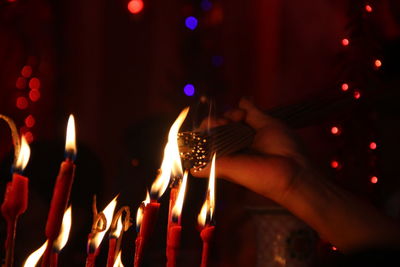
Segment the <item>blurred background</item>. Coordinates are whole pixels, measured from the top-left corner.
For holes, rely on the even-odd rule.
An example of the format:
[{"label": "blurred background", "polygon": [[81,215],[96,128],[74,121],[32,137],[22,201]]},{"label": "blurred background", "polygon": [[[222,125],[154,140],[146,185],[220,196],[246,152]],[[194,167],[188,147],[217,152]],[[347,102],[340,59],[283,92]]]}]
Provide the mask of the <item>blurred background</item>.
[{"label": "blurred background", "polygon": [[[195,129],[211,105],[216,115],[236,106],[241,97],[249,97],[261,108],[267,111],[277,107],[296,112],[295,121],[307,121],[306,117],[317,114],[327,102],[319,102],[327,96],[345,96],[351,100],[349,105],[330,110],[298,130],[314,158],[328,174],[340,184],[372,202],[391,215],[399,217],[399,181],[397,165],[400,132],[397,88],[399,74],[400,6],[395,0],[386,0],[371,4],[367,1],[307,1],[169,0],[87,0],[83,1],[21,0],[0,0],[0,113],[11,117],[31,144],[32,156],[24,174],[30,178],[30,198],[28,211],[20,219],[17,232],[16,266],[20,266],[26,257],[45,241],[44,228],[55,179],[64,154],[64,143],[67,120],[70,113],[75,115],[78,145],[76,176],[72,191],[73,224],[69,243],[60,255],[60,266],[83,266],[86,254],[86,239],[91,229],[92,217],[91,206],[93,195],[97,195],[99,211],[116,195],[120,194],[118,206],[129,205],[133,215],[156,176],[169,128],[183,107],[191,106],[190,123]],[[217,186],[216,237],[212,257],[212,266],[260,266],[258,216],[276,206],[269,201],[239,186],[219,179]],[[200,263],[201,242],[196,226],[196,218],[202,204],[207,184],[206,180],[190,178],[184,209],[181,266]],[[164,265],[165,233],[168,197],[167,193],[163,198],[158,224],[146,260],[147,267]],[[9,180],[13,151],[10,133],[5,123],[0,123],[1,193]],[[135,226],[124,234],[122,259],[125,265],[132,265],[134,249]],[[321,239],[311,248],[318,261],[328,262],[339,253]],[[98,264],[104,266],[108,243],[104,242]],[[295,106],[311,100],[312,106]],[[1,238],[3,243],[5,225],[3,220]]]}]

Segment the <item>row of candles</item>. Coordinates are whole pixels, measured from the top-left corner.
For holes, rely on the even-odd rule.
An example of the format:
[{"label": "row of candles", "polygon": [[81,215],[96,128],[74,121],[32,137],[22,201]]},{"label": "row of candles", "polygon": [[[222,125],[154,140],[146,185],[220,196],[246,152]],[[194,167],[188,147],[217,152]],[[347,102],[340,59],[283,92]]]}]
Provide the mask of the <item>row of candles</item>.
[{"label": "row of candles", "polygon": [[[168,141],[165,147],[163,160],[157,176],[146,198],[140,205],[137,211],[136,220],[137,237],[135,243],[134,267],[142,266],[145,251],[155,226],[160,205],[159,199],[170,186],[170,197],[166,245],[167,267],[172,267],[176,266],[182,228],[181,223],[181,216],[189,170],[183,170],[177,140],[179,130],[189,112],[189,108],[185,108],[179,115],[171,127],[168,136]],[[24,267],[34,267],[41,261],[41,267],[56,267],[58,263],[58,256],[63,248],[67,243],[71,226],[72,207],[68,207],[70,194],[74,178],[75,166],[74,162],[77,152],[75,137],[75,126],[74,117],[70,115],[67,127],[65,154],[65,159],[61,164],[55,184],[45,229],[46,242],[25,260]],[[122,207],[114,216],[118,195],[106,207],[101,213],[97,212],[96,201],[94,197],[93,210],[94,216],[92,229],[88,237],[86,267],[95,266],[96,258],[99,254],[102,241],[105,235],[109,230],[109,247],[107,263],[107,267],[116,266],[123,266],[121,259],[121,242],[123,233],[129,229],[131,225],[129,206]],[[28,163],[30,155],[30,148],[23,135],[19,144],[15,144],[19,152],[13,165],[13,173],[12,180],[8,183],[1,208],[1,212],[7,223],[7,237],[5,243],[5,267],[13,266],[15,236],[18,217],[24,213],[28,205],[28,195],[29,179],[21,174]],[[201,267],[208,266],[210,244],[215,228],[213,221],[215,202],[215,154],[212,161],[208,187],[205,200],[198,217],[199,226],[201,230],[200,234],[203,244]]]}]

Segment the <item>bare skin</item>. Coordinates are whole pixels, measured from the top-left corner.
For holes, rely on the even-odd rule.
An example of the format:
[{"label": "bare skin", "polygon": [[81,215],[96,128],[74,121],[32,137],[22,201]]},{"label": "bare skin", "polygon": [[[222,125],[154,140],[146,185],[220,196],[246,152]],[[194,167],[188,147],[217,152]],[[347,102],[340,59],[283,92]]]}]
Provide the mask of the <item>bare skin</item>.
[{"label": "bare skin", "polygon": [[[390,218],[381,213],[373,206],[365,202],[326,179],[310,161],[293,132],[288,127],[278,120],[266,115],[259,110],[249,101],[242,99],[239,104],[239,109],[233,110],[225,114],[225,118],[213,122],[214,125],[219,125],[233,121],[243,121],[256,130],[256,134],[251,148],[252,152],[231,155],[222,157],[217,160],[217,176],[241,185],[259,194],[276,202],[286,208],[309,225],[319,233],[321,237],[335,245],[341,251],[347,253],[360,251],[368,249],[400,249],[400,226]],[[198,177],[207,177],[210,171],[206,169],[192,174]]]}]

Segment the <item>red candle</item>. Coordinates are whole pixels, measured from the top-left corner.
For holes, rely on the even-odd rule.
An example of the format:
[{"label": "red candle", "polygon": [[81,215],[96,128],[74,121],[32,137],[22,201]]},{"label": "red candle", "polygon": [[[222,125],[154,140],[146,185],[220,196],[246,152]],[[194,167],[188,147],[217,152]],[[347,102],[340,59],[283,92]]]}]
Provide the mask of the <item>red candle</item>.
[{"label": "red candle", "polygon": [[67,210],[64,213],[62,221],[62,224],[59,236],[57,238],[53,243],[52,254],[51,252],[50,261],[50,266],[52,267],[56,267],[58,264],[58,256],[59,254],[66,244],[68,240],[71,227],[72,219],[72,209],[70,205]]},{"label": "red candle", "polygon": [[209,258],[209,253],[211,240],[212,240],[215,228],[215,226],[212,226],[208,225],[201,231],[200,235],[203,242],[202,254],[201,267],[206,267],[208,266]]},{"label": "red candle", "polygon": [[137,267],[141,266],[143,258],[143,254],[148,243],[151,235],[154,229],[160,205],[156,200],[152,200],[148,201],[147,198],[138,209],[137,220],[137,225],[138,233],[137,237],[135,241],[135,249],[134,266]]},{"label": "red candle", "polygon": [[48,241],[48,245],[42,260],[42,267],[48,267],[50,264],[50,256],[54,240],[58,237],[62,222],[63,215],[67,207],[74,177],[75,165],[73,161],[76,155],[75,134],[75,127],[74,118],[71,114],[68,121],[66,143],[65,152],[66,150],[66,159],[61,164],[58,176],[57,177],[54,189],[47,220],[45,232]]},{"label": "red candle", "polygon": [[179,187],[179,191],[175,199],[174,204],[172,208],[169,216],[171,219],[167,231],[167,244],[166,248],[167,264],[168,267],[172,267],[176,266],[177,258],[179,253],[180,241],[181,234],[182,228],[180,224],[181,222],[181,215],[184,199],[186,188],[188,173],[186,170],[183,176],[182,182]]},{"label": "red candle", "polygon": [[12,177],[12,181],[7,183],[6,190],[4,197],[4,200],[1,206],[1,212],[7,223],[7,237],[5,243],[6,255],[5,262],[5,266],[11,266],[13,265],[16,230],[17,221],[20,215],[26,211],[28,204],[28,189],[29,179],[18,173],[23,171],[29,161],[30,153],[29,146],[23,136],[21,139],[21,146],[18,157],[14,166],[14,172]]},{"label": "red candle", "polygon": [[107,267],[113,267],[115,259],[115,255],[117,243],[117,238],[110,238],[109,241],[109,247],[107,261]]},{"label": "red candle", "polygon": [[[117,250],[119,248],[123,230],[122,217],[121,218],[122,215],[119,211],[111,224],[113,226],[112,227],[110,231],[109,238],[109,244],[107,262],[107,267],[113,267],[114,265]],[[116,218],[118,218],[118,219],[115,223]],[[128,220],[130,220],[129,217]]]}]

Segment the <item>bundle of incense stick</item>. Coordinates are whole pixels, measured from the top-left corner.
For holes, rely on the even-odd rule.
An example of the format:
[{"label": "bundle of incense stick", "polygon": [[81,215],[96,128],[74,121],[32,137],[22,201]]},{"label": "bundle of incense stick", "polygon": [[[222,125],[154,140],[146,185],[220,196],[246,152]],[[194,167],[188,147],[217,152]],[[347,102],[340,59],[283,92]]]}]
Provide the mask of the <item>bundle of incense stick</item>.
[{"label": "bundle of incense stick", "polygon": [[[209,129],[204,131],[182,132],[178,134],[178,142],[181,158],[185,169],[193,169],[196,171],[200,170],[207,165],[213,152],[216,152],[220,157],[249,147],[254,139],[255,132],[252,128],[243,123],[237,122]],[[270,110],[265,113],[284,121],[290,126],[294,128],[299,128],[319,123],[330,117],[336,118],[349,113],[349,108],[354,107],[354,97],[350,94],[335,94],[333,95],[325,94],[308,101],[284,107],[278,107]]]}]

